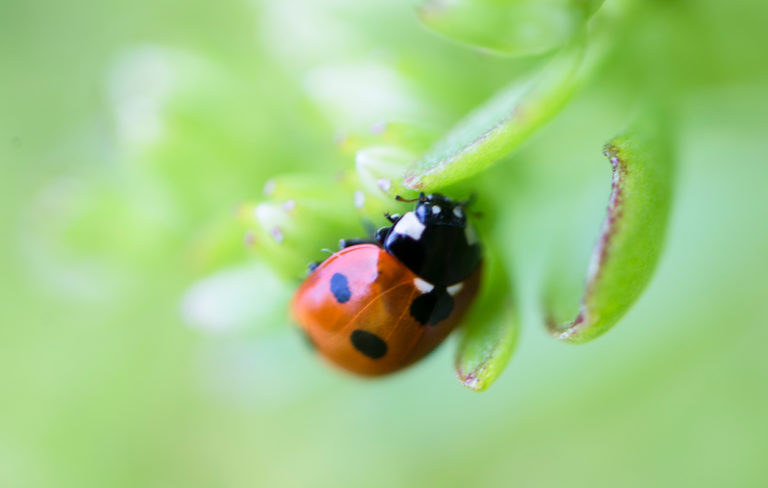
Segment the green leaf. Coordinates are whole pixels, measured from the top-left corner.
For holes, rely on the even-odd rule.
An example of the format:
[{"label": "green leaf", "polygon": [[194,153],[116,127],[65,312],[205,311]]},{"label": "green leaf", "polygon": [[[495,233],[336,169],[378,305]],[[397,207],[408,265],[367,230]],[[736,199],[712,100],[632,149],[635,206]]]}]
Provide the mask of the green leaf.
[{"label": "green leaf", "polygon": [[465,387],[474,391],[484,391],[497,379],[507,364],[515,347],[518,335],[517,318],[512,296],[510,281],[505,268],[496,253],[487,252],[484,268],[485,273],[480,294],[460,332],[461,336],[455,360],[455,367],[458,378]]},{"label": "green leaf", "polygon": [[580,67],[584,54],[584,42],[580,40],[551,61],[538,73],[528,80],[516,82],[471,113],[430,149],[423,158],[411,165],[405,174],[404,185],[412,189],[429,192],[439,189],[477,174],[521,145],[533,133],[558,113],[568,100],[578,84]]},{"label": "green leaf", "polygon": [[[565,304],[563,295],[558,295],[553,286],[548,294],[548,328],[559,338],[574,343],[586,342],[600,335],[616,324],[638,298],[650,280],[660,256],[669,214],[673,189],[674,164],[666,131],[661,116],[645,120],[606,144],[604,153],[609,159],[613,169],[612,188],[606,215],[596,244],[593,249],[580,304],[577,310]],[[565,317],[575,317],[572,321],[562,322]]]},{"label": "green leaf", "polygon": [[433,129],[425,126],[396,121],[383,121],[374,124],[366,131],[342,133],[337,136],[337,145],[342,154],[353,154],[362,149],[372,146],[390,146],[417,153],[422,153],[427,150],[440,134]]},{"label": "green leaf", "polygon": [[422,22],[435,31],[451,39],[477,47],[483,50],[503,55],[518,56],[542,53],[566,44],[580,29],[591,14],[601,2],[578,0],[520,0],[512,1],[490,0],[425,0],[417,10]]},{"label": "green leaf", "polygon": [[351,217],[350,209],[354,209],[354,191],[349,177],[343,173],[332,179],[310,174],[282,175],[269,181],[265,188],[267,200],[257,204],[243,204],[239,211],[239,217],[246,230],[246,243],[253,248],[254,253],[266,262],[280,275],[288,278],[301,279],[305,274],[309,262],[322,260],[329,255],[323,249],[336,250],[340,238],[365,237],[366,232],[361,220]]},{"label": "green leaf", "polygon": [[356,154],[355,160],[356,168],[362,187],[366,192],[390,203],[394,202],[395,195],[403,195],[407,190],[402,186],[400,177],[409,163],[415,159],[415,155],[411,152],[394,146],[374,146],[361,149]]}]

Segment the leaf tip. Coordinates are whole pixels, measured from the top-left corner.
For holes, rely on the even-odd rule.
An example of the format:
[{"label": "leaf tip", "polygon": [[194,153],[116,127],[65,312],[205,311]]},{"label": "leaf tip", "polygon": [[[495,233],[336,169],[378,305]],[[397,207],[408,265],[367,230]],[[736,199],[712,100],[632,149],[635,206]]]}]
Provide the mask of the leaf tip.
[{"label": "leaf tip", "polygon": [[587,323],[584,312],[582,310],[573,321],[567,322],[563,322],[556,320],[553,316],[549,315],[546,320],[546,327],[549,334],[555,338],[563,341],[572,343],[581,342],[580,338],[585,326]]},{"label": "leaf tip", "polygon": [[483,380],[483,375],[479,371],[475,370],[465,373],[459,366],[457,369],[457,377],[464,387],[475,392],[483,392],[488,388],[489,382]]}]

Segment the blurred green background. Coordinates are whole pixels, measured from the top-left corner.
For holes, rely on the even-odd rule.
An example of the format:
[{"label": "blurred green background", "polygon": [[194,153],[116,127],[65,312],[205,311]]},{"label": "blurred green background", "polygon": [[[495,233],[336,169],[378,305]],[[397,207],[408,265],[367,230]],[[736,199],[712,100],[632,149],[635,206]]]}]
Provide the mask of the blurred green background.
[{"label": "blurred green background", "polygon": [[[453,378],[451,342],[408,372],[372,382],[347,377],[321,364],[287,325],[285,301],[291,290],[244,250],[242,234],[230,229],[238,203],[260,198],[263,185],[273,175],[300,170],[329,174],[352,165],[353,156],[339,148],[340,136],[364,131],[376,121],[402,119],[443,130],[507,82],[548,55],[511,59],[478,52],[434,34],[420,24],[411,2],[337,0],[40,2],[0,1],[0,392],[0,487],[416,486],[768,486],[768,363],[764,352],[768,332],[768,3],[757,0],[646,1],[614,42],[616,50],[598,76],[524,148],[481,177],[476,184],[501,204],[503,247],[514,261],[522,297],[523,329],[518,349],[503,377],[483,395],[467,391]],[[571,242],[575,253],[587,258],[609,191],[610,170],[600,148],[628,119],[648,85],[673,103],[677,121],[678,187],[666,251],[651,286],[621,324],[601,339],[583,346],[568,346],[548,337],[539,323],[538,295],[548,242]]]}]

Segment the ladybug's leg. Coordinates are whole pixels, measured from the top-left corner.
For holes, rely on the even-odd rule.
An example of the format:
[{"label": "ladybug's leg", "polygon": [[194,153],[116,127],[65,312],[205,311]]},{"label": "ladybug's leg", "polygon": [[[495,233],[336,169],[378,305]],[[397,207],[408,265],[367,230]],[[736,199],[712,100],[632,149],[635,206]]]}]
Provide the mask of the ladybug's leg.
[{"label": "ladybug's leg", "polygon": [[394,215],[387,213],[384,214],[384,215],[386,219],[390,221],[391,223],[395,224],[400,220],[401,216],[400,214],[394,214]]},{"label": "ladybug's leg", "polygon": [[394,226],[401,218],[401,214],[393,214],[385,213],[384,215],[386,219],[390,221],[393,225],[392,226],[379,228],[374,235],[375,241],[380,245],[382,245],[388,234]]},{"label": "ladybug's leg", "polygon": [[383,245],[384,242],[392,227],[383,227],[379,229],[378,230],[375,235],[375,238],[379,245]]},{"label": "ladybug's leg", "polygon": [[[307,275],[308,275],[315,271],[320,265],[326,261],[326,259],[319,261],[310,262],[307,267]],[[333,252],[333,251],[329,249],[323,247],[322,251],[327,253],[332,256]]]}]

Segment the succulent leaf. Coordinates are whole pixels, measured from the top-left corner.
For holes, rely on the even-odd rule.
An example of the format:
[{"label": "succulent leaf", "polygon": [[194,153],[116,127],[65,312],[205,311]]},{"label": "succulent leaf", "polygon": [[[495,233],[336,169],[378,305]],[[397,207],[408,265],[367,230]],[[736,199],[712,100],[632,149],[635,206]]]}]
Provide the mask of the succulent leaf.
[{"label": "succulent leaf", "polygon": [[518,335],[518,327],[516,311],[513,301],[512,289],[507,272],[497,253],[488,251],[485,262],[483,282],[480,295],[460,331],[460,338],[455,361],[456,374],[460,382],[467,388],[474,391],[484,391],[495,381],[505,368],[514,350]]},{"label": "succulent leaf", "polygon": [[586,2],[582,0],[521,0],[511,1],[489,0],[425,0],[418,8],[418,14],[421,21],[432,30],[453,40],[473,46],[481,50],[509,56],[520,56],[542,53],[566,44],[579,30],[592,13],[601,2]]},{"label": "succulent leaf", "polygon": [[[641,294],[650,280],[660,257],[671,204],[673,189],[674,163],[666,136],[668,132],[660,117],[646,119],[606,144],[604,154],[608,157],[613,169],[612,187],[606,215],[588,267],[580,305],[576,311],[570,307],[564,307],[561,298],[550,290],[548,298],[549,313],[548,326],[553,335],[570,342],[586,342],[606,332],[625,314]],[[563,315],[568,308],[573,319],[563,322]]]},{"label": "succulent leaf", "polygon": [[476,175],[518,147],[538,129],[558,113],[568,100],[579,83],[579,72],[584,53],[584,41],[580,40],[550,61],[540,72],[528,79],[515,82],[481,106],[462,120],[430,149],[422,158],[411,165],[406,172],[404,182],[406,187],[416,190],[431,192]]}]

